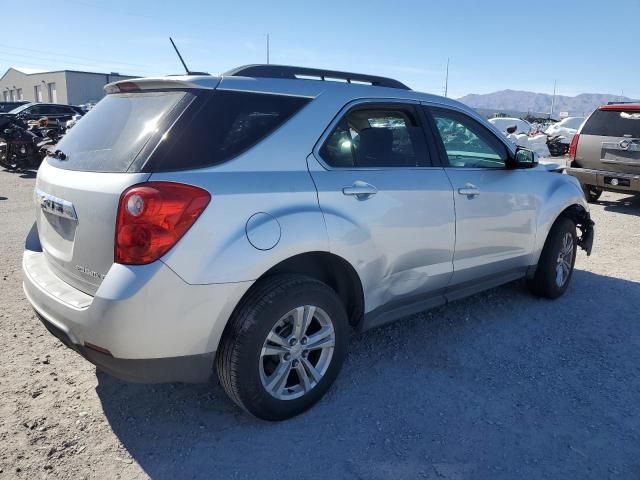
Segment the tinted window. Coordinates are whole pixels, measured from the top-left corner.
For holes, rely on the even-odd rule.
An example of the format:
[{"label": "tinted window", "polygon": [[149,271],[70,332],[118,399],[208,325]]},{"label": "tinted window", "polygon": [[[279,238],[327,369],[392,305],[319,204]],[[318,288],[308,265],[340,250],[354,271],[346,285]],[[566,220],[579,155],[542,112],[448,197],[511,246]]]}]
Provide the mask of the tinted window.
[{"label": "tinted window", "polygon": [[450,167],[471,168],[502,168],[506,167],[507,149],[490,131],[474,120],[466,115],[455,111],[435,108],[431,110],[437,129],[440,134]]},{"label": "tinted window", "polygon": [[[43,115],[61,115],[66,113],[66,111],[62,108],[57,106],[41,105],[43,106],[35,107],[37,109],[37,113]],[[31,113],[36,113],[36,111],[35,111]]]},{"label": "tinted window", "polygon": [[596,110],[589,118],[585,124],[581,132],[583,134],[590,135],[620,137],[628,136],[629,137],[640,138],[640,110]]},{"label": "tinted window", "polygon": [[[161,171],[197,168],[219,164],[233,158],[258,143],[287,121],[293,115],[311,100],[307,98],[290,96],[232,91],[217,90],[209,94],[202,95],[200,100],[183,114],[177,123],[158,146],[148,164],[144,167],[144,171]],[[287,148],[283,144],[283,152]]]},{"label": "tinted window", "polygon": [[368,106],[364,108],[356,108],[343,117],[326,140],[320,150],[320,155],[329,166],[340,168],[374,167],[412,167],[429,165],[424,134],[417,118],[415,110],[410,106],[394,107]]},{"label": "tinted window", "polygon": [[165,119],[181,100],[190,94],[180,91],[107,95],[76,125],[63,138],[56,147],[67,155],[65,160],[59,160],[49,157],[48,162],[55,166],[63,169],[103,172],[123,172],[127,170],[140,151],[154,134],[158,133]]}]

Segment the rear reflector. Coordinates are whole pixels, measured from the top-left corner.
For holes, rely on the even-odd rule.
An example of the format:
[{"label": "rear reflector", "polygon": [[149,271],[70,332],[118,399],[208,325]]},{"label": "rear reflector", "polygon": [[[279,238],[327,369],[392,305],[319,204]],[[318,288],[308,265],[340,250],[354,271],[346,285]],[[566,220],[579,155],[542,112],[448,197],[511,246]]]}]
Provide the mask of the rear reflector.
[{"label": "rear reflector", "polygon": [[188,230],[207,206],[211,198],[207,191],[194,186],[170,182],[150,182],[130,187],[121,195],[117,214],[114,258],[116,263],[138,265],[151,263],[169,251]]},{"label": "rear reflector", "polygon": [[85,341],[84,344],[85,347],[95,351],[109,356],[113,356],[109,350],[105,348],[101,347]]},{"label": "rear reflector", "polygon": [[576,156],[578,143],[579,141],[579,134],[575,134],[570,144],[569,151],[569,155],[570,159],[574,160]]}]

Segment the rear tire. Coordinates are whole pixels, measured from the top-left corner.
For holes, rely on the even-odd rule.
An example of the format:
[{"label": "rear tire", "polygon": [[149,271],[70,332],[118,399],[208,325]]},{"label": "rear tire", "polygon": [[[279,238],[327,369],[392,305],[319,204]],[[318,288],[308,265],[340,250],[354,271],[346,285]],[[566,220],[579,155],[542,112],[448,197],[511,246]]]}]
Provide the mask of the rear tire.
[{"label": "rear tire", "polygon": [[603,192],[603,189],[599,187],[591,185],[582,185],[583,190],[586,198],[589,203],[594,203],[598,201]]},{"label": "rear tire", "polygon": [[535,295],[551,299],[557,298],[564,294],[570,282],[573,273],[577,249],[577,239],[575,222],[565,217],[560,217],[551,228],[540,257],[534,277],[528,281],[528,287]]},{"label": "rear tire", "polygon": [[243,300],[230,319],[221,340],[216,359],[216,365],[220,381],[227,394],[240,407],[259,418],[272,421],[288,419],[305,411],[322,398],[337,376],[346,356],[349,330],[347,315],[344,306],[334,290],[318,280],[300,275],[278,275],[261,280]]}]

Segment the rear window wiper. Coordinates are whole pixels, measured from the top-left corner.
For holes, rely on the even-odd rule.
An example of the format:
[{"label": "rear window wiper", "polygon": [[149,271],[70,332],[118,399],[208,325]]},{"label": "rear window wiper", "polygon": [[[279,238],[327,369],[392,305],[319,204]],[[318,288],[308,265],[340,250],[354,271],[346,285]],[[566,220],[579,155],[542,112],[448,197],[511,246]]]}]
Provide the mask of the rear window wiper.
[{"label": "rear window wiper", "polygon": [[53,150],[54,145],[43,145],[41,148],[42,151],[45,151],[48,156],[55,158],[59,160],[65,160],[67,159],[67,155],[65,153],[58,149],[57,150]]}]

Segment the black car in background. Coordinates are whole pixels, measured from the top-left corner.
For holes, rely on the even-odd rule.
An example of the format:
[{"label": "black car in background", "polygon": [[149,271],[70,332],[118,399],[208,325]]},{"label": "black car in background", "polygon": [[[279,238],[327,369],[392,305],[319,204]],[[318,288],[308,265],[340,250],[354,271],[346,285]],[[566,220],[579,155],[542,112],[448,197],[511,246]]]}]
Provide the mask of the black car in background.
[{"label": "black car in background", "polygon": [[86,112],[79,107],[68,105],[44,103],[27,103],[7,112],[11,114],[19,115],[25,121],[36,120],[45,117],[51,122],[63,124],[72,119],[74,115],[84,115]]},{"label": "black car in background", "polygon": [[29,103],[30,102],[22,101],[12,101],[10,102],[0,102],[0,113],[5,113],[10,111],[22,105]]}]

